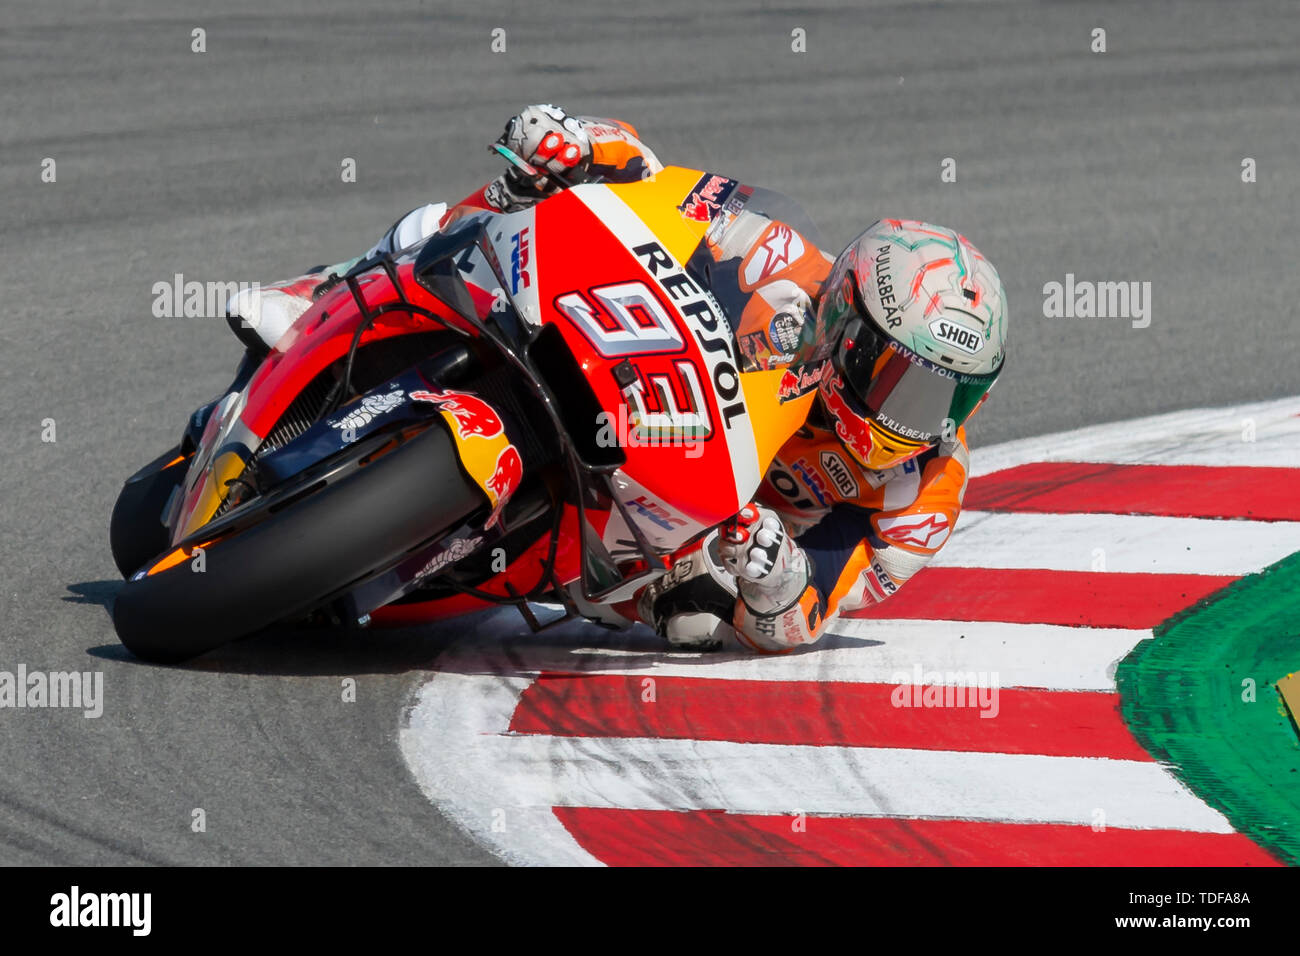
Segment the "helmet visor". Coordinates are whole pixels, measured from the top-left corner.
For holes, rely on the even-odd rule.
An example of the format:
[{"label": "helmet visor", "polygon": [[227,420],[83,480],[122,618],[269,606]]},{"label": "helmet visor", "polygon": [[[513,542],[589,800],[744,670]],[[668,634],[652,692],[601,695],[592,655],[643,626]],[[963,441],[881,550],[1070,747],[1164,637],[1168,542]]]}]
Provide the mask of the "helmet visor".
[{"label": "helmet visor", "polygon": [[943,437],[951,437],[967,419],[995,382],[1001,368],[987,374],[973,374],[958,372],[924,358],[880,332],[874,321],[865,316],[851,323],[841,346],[840,365],[846,383],[877,425],[907,441],[936,443]]}]

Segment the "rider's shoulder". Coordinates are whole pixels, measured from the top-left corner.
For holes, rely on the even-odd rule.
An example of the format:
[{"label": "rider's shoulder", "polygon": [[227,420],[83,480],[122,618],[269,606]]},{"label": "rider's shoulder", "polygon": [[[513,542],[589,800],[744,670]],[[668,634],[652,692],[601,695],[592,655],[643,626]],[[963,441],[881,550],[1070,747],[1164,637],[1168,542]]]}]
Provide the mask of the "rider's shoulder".
[{"label": "rider's shoulder", "polygon": [[949,462],[955,462],[964,472],[968,472],[970,467],[970,454],[964,427],[958,429],[954,436],[942,439],[937,447],[927,454],[946,467]]}]

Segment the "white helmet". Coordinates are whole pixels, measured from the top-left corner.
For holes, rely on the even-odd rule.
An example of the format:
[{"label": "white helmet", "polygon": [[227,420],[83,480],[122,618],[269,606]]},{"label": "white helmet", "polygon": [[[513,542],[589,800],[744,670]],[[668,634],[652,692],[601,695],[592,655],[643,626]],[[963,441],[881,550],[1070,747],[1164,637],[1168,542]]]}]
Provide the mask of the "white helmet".
[{"label": "white helmet", "polygon": [[876,470],[892,467],[952,436],[985,398],[1004,365],[1006,333],[1006,294],[997,271],[965,237],[949,229],[917,221],[891,219],[876,222],[847,246],[837,259],[823,287],[818,312],[818,331],[831,346],[832,369],[820,386],[824,406],[835,420],[836,434],[859,463]]}]

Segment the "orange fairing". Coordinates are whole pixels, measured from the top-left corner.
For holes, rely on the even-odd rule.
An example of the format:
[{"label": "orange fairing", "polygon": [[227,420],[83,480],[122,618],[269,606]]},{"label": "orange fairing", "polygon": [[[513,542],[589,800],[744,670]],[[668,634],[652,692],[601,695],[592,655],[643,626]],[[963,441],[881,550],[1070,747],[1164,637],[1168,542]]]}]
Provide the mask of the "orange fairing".
[{"label": "orange fairing", "polygon": [[[555,307],[548,314],[583,367],[601,408],[612,411],[629,405],[628,414],[656,416],[696,442],[622,443],[627,462],[621,470],[651,505],[672,504],[674,529],[664,536],[665,543],[680,531],[679,517],[699,528],[712,526],[732,515],[754,495],[777,449],[802,425],[813,402],[811,393],[782,402],[783,369],[745,371],[720,305],[686,268],[712,224],[683,211],[683,203],[710,174],[669,166],[652,178],[624,184],[579,186],[536,207],[534,257],[542,262],[538,299]],[[669,317],[656,323],[676,340],[675,349],[625,349],[622,342],[604,342],[598,321],[586,317],[610,311],[594,298],[593,288],[634,288],[647,299],[644,306]],[[586,236],[583,258],[547,256],[550,238],[576,234]],[[639,382],[630,400],[611,371],[616,364],[632,365]],[[648,395],[658,407],[637,400]]]},{"label": "orange fairing", "polygon": [[765,473],[780,449],[804,423],[811,409],[816,394],[815,390],[783,403],[780,398],[780,384],[785,373],[784,367],[773,369],[741,373],[740,378],[755,437],[758,463]]}]

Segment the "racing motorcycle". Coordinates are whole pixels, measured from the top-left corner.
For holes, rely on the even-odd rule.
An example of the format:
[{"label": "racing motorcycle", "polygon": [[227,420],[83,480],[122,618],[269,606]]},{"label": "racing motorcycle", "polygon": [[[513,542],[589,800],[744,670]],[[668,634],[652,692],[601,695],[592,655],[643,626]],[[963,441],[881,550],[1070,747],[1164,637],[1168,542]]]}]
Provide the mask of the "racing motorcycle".
[{"label": "racing motorcycle", "polygon": [[794,350],[778,356],[743,354],[736,337],[741,302],[703,242],[748,208],[817,235],[801,209],[781,195],[698,170],[671,167],[637,183],[576,185],[518,213],[472,213],[406,250],[370,258],[334,277],[271,352],[221,397],[192,414],[180,442],[127,480],[111,517],[111,546],[125,580],[112,611],[118,637],[138,658],[179,662],[276,623],[311,621],[350,627],[445,618],[502,604],[517,607],[534,630],[544,627],[529,604],[556,605],[562,616],[595,620],[668,570],[674,553],[730,519],[753,497],[772,458],[808,415],[825,355],[808,327]]}]

